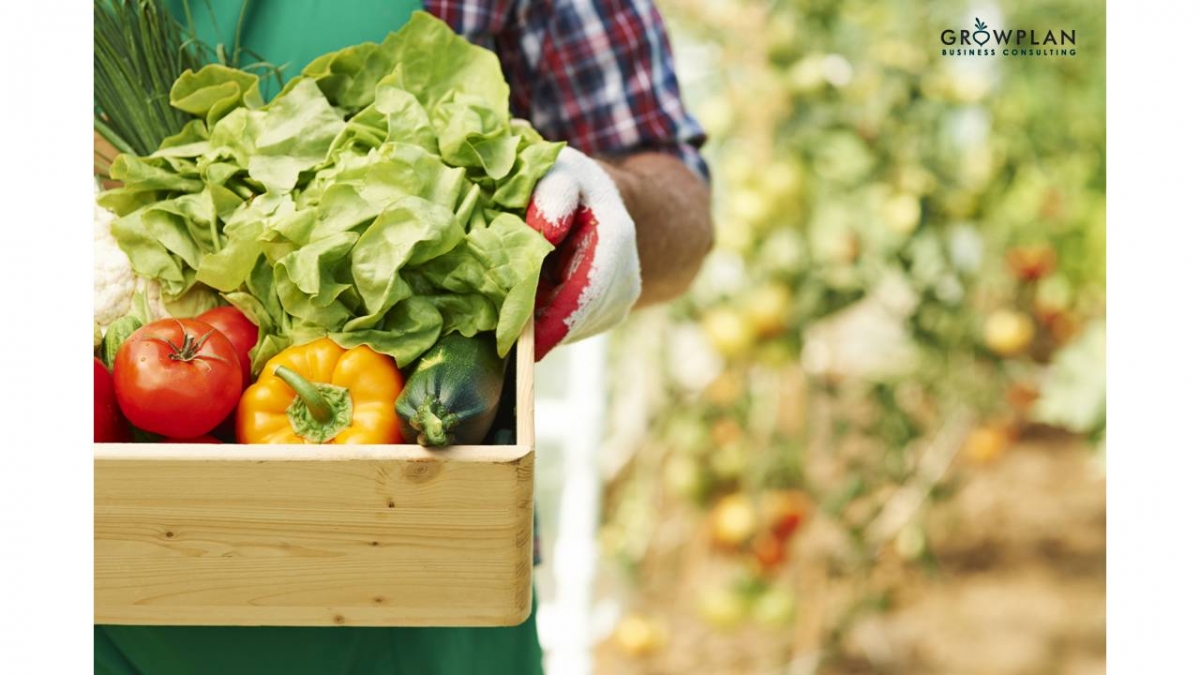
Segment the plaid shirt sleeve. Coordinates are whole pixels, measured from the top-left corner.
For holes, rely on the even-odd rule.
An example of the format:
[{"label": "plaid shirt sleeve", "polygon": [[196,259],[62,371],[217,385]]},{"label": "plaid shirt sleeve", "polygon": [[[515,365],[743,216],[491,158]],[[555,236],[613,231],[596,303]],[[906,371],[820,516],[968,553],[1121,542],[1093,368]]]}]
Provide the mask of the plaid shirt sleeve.
[{"label": "plaid shirt sleeve", "polygon": [[706,138],[697,121],[684,109],[674,68],[673,58],[663,21],[652,0],[426,0],[426,9],[452,26],[461,35],[496,52],[511,86],[512,114],[528,119],[547,139],[564,140],[587,155],[616,155],[645,150],[657,150],[675,155],[707,181],[708,169],[698,150]]}]

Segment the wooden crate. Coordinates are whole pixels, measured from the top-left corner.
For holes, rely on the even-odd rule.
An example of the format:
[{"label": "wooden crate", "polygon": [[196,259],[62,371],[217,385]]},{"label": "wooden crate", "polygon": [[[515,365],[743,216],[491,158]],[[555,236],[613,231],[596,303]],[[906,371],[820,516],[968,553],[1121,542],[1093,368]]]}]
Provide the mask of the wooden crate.
[{"label": "wooden crate", "polygon": [[177,625],[397,626],[513,626],[528,618],[531,606],[533,490],[533,335],[528,327],[516,347],[516,445],[506,446],[460,446],[435,451],[413,446],[95,444],[94,448],[94,622],[100,624]]}]

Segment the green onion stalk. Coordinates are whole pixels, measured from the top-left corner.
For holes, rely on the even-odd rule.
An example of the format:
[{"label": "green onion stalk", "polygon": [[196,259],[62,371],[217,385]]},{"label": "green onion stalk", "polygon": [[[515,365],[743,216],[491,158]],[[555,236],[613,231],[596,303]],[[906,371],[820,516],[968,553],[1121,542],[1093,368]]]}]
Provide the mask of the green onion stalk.
[{"label": "green onion stalk", "polygon": [[[161,0],[94,0],[94,129],[119,152],[146,156],[157,150],[164,139],[180,132],[189,119],[188,115],[170,105],[170,91],[177,78],[187,70],[197,71],[210,62],[276,77],[282,87],[282,71],[241,45],[241,35],[249,0],[243,1],[232,54],[221,43],[213,47],[198,40],[190,2],[184,0],[183,7],[187,26],[178,23]],[[97,167],[105,173],[112,158],[96,157]],[[246,56],[258,61],[243,64]],[[205,0],[208,13],[212,15],[212,6]]]},{"label": "green onion stalk", "polygon": [[185,42],[184,31],[160,0],[94,0],[94,125],[96,132],[121,152],[147,155],[157,150],[162,140],[179,132],[189,119],[185,112],[171,107],[168,94],[176,79],[187,69],[197,70],[203,65],[199,50],[194,42]]}]

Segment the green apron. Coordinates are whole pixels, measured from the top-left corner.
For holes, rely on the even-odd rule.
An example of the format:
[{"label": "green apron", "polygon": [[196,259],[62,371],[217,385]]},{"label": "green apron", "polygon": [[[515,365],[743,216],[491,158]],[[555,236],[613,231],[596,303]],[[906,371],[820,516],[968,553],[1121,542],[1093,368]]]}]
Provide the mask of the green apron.
[{"label": "green apron", "polygon": [[[365,42],[378,42],[405,24],[413,12],[423,8],[418,0],[166,0],[165,4],[184,26],[193,26],[200,41],[214,49],[221,44],[226,58],[232,60],[236,46],[242,48],[236,65],[242,67],[262,61],[281,67],[284,82],[300,73],[303,67],[320,55]],[[277,93],[280,87],[265,71],[254,69],[263,79],[265,101]],[[241,24],[241,40],[237,39],[239,20]],[[190,8],[190,21],[184,6]]]},{"label": "green apron", "polygon": [[[203,627],[119,626],[94,626],[94,662],[97,675],[461,675],[519,675],[541,673],[541,649],[537,639],[534,617],[537,608],[535,595],[533,613],[522,625],[506,628]],[[413,0],[357,0],[351,3],[328,0],[249,0],[242,19],[241,46],[255,54],[242,56],[241,63],[253,63],[261,58],[276,65],[286,64],[284,82],[320,54],[367,41],[379,41],[404,24],[421,3]],[[243,0],[190,0],[192,18],[199,38],[209,45],[223,44],[231,57]],[[167,6],[186,25],[182,0],[167,0]],[[264,82],[268,100],[279,88]]]},{"label": "green apron", "polygon": [[540,674],[542,656],[532,613],[527,622],[515,627],[486,628],[218,627],[176,626],[94,626],[94,671],[96,675],[511,675]]}]

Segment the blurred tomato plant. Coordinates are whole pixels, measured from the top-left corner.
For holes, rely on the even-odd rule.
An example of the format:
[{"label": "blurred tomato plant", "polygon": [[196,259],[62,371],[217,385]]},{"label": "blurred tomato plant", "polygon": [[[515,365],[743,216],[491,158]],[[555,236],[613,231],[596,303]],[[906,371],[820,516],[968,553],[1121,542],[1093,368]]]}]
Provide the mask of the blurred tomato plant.
[{"label": "blurred tomato plant", "polygon": [[[928,444],[949,444],[965,461],[990,462],[1032,424],[1053,425],[1103,441],[1103,351],[1105,206],[1104,7],[1080,0],[1014,1],[979,9],[968,3],[864,0],[660,0],[670,24],[687,100],[711,136],[705,152],[712,168],[717,246],[688,296],[662,311],[637,317],[614,338],[614,398],[635,398],[647,414],[614,416],[615,437],[629,444],[628,461],[612,469],[602,541],[635,585],[655,547],[682,546],[687,537],[664,537],[659,525],[673,506],[686,505],[685,525],[741,570],[699,596],[699,613],[724,627],[754,616],[755,598],[768,598],[757,613],[773,624],[789,623],[805,599],[782,569],[810,526],[820,523],[828,570],[861,575],[889,545],[921,563],[921,506],[892,528],[888,522],[889,501],[928,474]],[[1077,31],[1077,55],[1070,57],[943,57],[938,36],[943,29],[970,26],[977,11],[993,26],[1059,26]],[[924,499],[935,499],[952,480],[952,470],[923,488]],[[840,623],[834,616],[815,642],[836,636]]]}]

